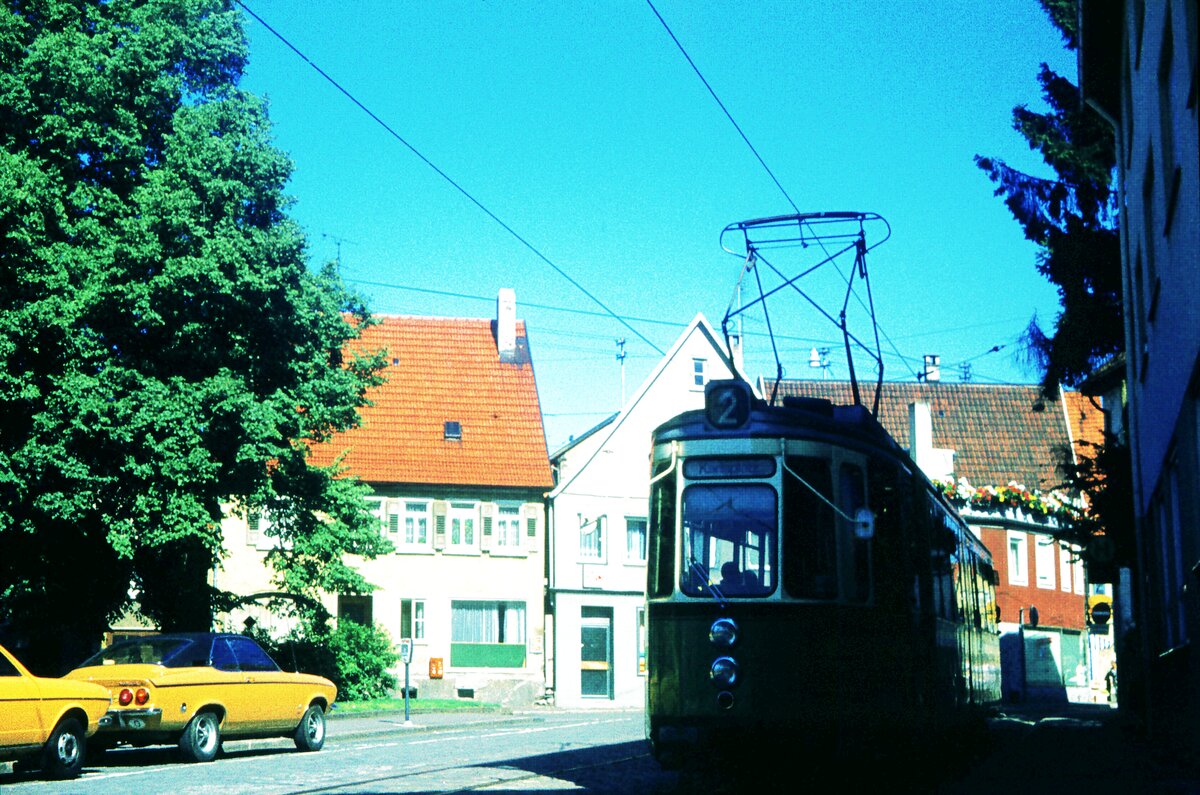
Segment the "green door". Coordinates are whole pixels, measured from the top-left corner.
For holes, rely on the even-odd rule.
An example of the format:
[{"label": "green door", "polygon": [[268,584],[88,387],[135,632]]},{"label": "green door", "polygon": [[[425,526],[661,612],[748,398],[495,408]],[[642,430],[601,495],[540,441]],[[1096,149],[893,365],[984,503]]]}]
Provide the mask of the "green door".
[{"label": "green door", "polygon": [[613,698],[613,674],[611,637],[612,631],[612,608],[584,608],[581,630],[581,695],[586,697]]}]

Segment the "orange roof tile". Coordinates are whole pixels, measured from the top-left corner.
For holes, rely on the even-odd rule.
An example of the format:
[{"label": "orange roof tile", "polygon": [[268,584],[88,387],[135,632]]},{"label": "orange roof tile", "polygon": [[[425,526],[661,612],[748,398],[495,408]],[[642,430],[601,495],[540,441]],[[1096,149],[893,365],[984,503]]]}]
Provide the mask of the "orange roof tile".
[{"label": "orange roof tile", "polygon": [[[347,469],[366,482],[485,486],[549,489],[552,481],[537,389],[522,321],[517,321],[516,334],[525,354],[515,363],[500,362],[491,319],[380,316],[355,345],[359,350],[386,350],[385,383],[366,394],[372,405],[361,410],[362,425],[313,448],[312,462],[326,466],[344,451]],[[461,441],[445,439],[445,422],[461,423]]]},{"label": "orange roof tile", "polygon": [[[1059,453],[1080,437],[1099,442],[1095,436],[1096,422],[1103,423],[1102,414],[1076,392],[1065,393],[1064,402],[1042,399],[1039,386],[930,382],[918,383],[884,382],[880,398],[879,420],[900,446],[910,447],[909,404],[920,401],[930,406],[934,447],[955,450],[955,477],[965,477],[973,486],[1001,486],[1013,481],[1032,489],[1045,491],[1064,487],[1064,474],[1058,469]],[[850,381],[815,380],[783,380],[778,395],[823,398],[840,405],[854,402]],[[870,408],[874,395],[874,384],[860,385],[864,403]],[[771,396],[772,382],[759,383],[765,396]],[[1089,448],[1076,444],[1076,451],[1082,454]]]}]

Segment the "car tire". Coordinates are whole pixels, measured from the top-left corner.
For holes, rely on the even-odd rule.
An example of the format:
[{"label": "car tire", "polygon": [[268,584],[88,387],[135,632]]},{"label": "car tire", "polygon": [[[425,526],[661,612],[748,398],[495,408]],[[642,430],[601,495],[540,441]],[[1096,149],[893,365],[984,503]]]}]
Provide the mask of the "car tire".
[{"label": "car tire", "polygon": [[324,711],[320,705],[314,704],[307,709],[294,732],[294,739],[296,747],[301,751],[309,752],[320,750],[323,746],[326,734],[326,723]]},{"label": "car tire", "polygon": [[77,777],[82,769],[86,752],[86,732],[75,718],[65,718],[58,723],[43,749],[42,766],[43,773],[48,777],[56,779],[68,779]]},{"label": "car tire", "polygon": [[217,715],[209,710],[197,714],[187,725],[179,741],[179,748],[183,756],[187,761],[196,762],[210,762],[216,757],[221,745],[220,727]]}]

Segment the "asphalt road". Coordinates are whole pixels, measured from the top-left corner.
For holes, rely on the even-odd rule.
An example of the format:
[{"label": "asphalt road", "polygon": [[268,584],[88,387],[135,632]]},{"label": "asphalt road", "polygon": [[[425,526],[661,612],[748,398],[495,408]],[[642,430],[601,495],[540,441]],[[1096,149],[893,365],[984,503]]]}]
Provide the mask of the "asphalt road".
[{"label": "asphalt road", "polygon": [[1124,716],[1103,706],[1063,705],[1056,707],[1010,707],[991,718],[987,740],[978,748],[946,747],[911,775],[869,753],[857,762],[820,758],[797,745],[775,759],[752,758],[684,774],[662,771],[647,753],[642,711],[534,709],[499,713],[414,713],[408,726],[402,714],[331,718],[326,748],[316,753],[298,753],[289,739],[227,742],[224,753],[212,764],[184,764],[173,747],[112,751],[73,782],[45,782],[33,774],[13,774],[0,764],[0,795],[35,793],[171,793],[228,793],[305,795],[323,793],[481,793],[580,792],[619,795],[715,795],[719,793],[873,791],[970,795],[1099,795],[1125,793],[1200,794],[1200,776],[1180,766],[1179,756],[1144,743]]},{"label": "asphalt road", "polygon": [[226,793],[307,795],[321,793],[415,793],[569,791],[628,793],[675,792],[677,776],[661,771],[646,752],[642,714],[636,711],[571,712],[548,710],[534,713],[442,718],[414,715],[412,728],[403,725],[403,716],[382,716],[372,719],[330,720],[326,747],[318,753],[298,753],[290,741],[227,742],[222,756],[210,764],[184,764],[173,748],[119,749],[107,753],[99,764],[87,767],[79,780],[47,783],[33,774],[0,774],[0,794],[13,795],[28,793],[171,793],[175,795]]}]

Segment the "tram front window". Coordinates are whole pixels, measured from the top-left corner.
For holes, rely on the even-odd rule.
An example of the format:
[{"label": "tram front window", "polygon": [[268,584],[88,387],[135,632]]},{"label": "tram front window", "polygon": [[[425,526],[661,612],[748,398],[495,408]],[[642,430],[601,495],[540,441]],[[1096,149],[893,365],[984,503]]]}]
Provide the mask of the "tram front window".
[{"label": "tram front window", "polygon": [[761,484],[723,483],[690,485],[684,490],[682,504],[682,561],[680,587],[684,594],[696,597],[760,597],[775,591],[777,566],[777,530],[776,495],[772,486]]}]

